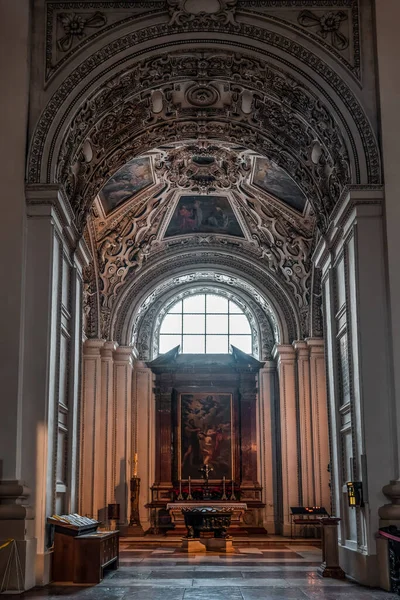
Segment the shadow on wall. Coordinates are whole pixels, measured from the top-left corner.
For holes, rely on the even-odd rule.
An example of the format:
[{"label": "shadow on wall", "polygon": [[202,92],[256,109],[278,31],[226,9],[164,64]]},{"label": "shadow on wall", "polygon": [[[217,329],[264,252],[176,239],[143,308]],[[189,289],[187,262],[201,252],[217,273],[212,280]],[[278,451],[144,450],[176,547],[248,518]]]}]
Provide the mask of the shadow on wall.
[{"label": "shadow on wall", "polygon": [[127,506],[128,488],[126,480],[126,470],[127,464],[125,459],[120,460],[120,470],[119,483],[115,489],[115,502],[120,504],[120,523],[127,523]]}]

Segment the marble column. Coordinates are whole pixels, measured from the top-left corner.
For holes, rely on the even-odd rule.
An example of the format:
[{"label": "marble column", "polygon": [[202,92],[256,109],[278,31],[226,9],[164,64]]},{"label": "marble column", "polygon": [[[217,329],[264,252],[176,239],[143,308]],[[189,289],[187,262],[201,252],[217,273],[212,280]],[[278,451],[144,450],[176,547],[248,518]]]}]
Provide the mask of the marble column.
[{"label": "marble column", "polygon": [[274,349],[274,357],[278,362],[280,421],[281,455],[282,477],[282,534],[288,536],[291,532],[290,506],[299,506],[298,449],[297,442],[296,386],[296,371],[295,351],[292,345],[276,345]]},{"label": "marble column", "polygon": [[259,451],[260,479],[263,490],[263,501],[265,504],[263,519],[263,525],[270,535],[276,532],[276,519],[277,521],[276,507],[277,493],[276,488],[277,474],[276,470],[277,466],[276,453],[277,455],[276,414],[276,366],[275,361],[266,361],[263,368],[259,371],[259,433],[258,437],[259,443]]},{"label": "marble column", "polygon": [[119,346],[113,353],[114,361],[114,401],[115,405],[114,424],[114,446],[115,450],[114,461],[114,473],[113,480],[114,494],[116,503],[120,504],[120,525],[126,525],[129,520],[129,505],[128,501],[129,493],[129,484],[132,473],[132,443],[131,439],[132,427],[132,381],[133,351],[132,347]]},{"label": "marble column", "polygon": [[98,481],[103,479],[103,469],[99,461],[103,440],[101,436],[105,415],[101,412],[102,396],[102,377],[101,350],[104,345],[104,340],[98,339],[89,339],[84,342],[83,351],[82,375],[81,420],[81,456],[80,479],[80,513],[98,519],[98,509],[103,505],[101,494],[101,485],[98,485]]},{"label": "marble column", "polygon": [[155,403],[153,390],[154,380],[154,375],[144,362],[140,361],[136,361],[134,365],[133,376],[133,386],[132,403],[134,434],[132,435],[133,441],[132,456],[136,452],[138,456],[138,476],[141,481],[139,504],[140,522],[145,531],[151,526],[150,520],[149,509],[145,509],[145,505],[151,501],[151,492],[150,488],[153,484],[155,477]]},{"label": "marble column", "polygon": [[298,404],[299,408],[299,425],[301,468],[301,505],[306,506],[315,506],[314,466],[313,461],[313,437],[312,432],[313,424],[313,417],[311,407],[310,366],[310,362],[309,347],[305,341],[296,341],[293,345],[296,351]]},{"label": "marble column", "polygon": [[[341,518],[339,534],[340,563],[347,573],[365,585],[379,585],[379,580],[375,536],[379,526],[378,509],[384,502],[382,488],[395,470],[394,449],[396,442],[396,422],[393,414],[392,395],[390,341],[387,334],[389,321],[383,224],[383,195],[380,189],[354,186],[340,199],[331,218],[330,226],[316,249],[314,256],[317,266],[321,267],[327,352],[328,393],[331,430],[333,496],[335,516]],[[346,481],[362,481],[365,505],[361,508],[349,508],[346,490]]]},{"label": "marble column", "polygon": [[313,466],[314,492],[314,505],[324,507],[330,515],[331,509],[331,503],[330,480],[328,467],[330,463],[328,411],[326,381],[326,368],[324,346],[324,340],[320,338],[309,338],[306,340],[309,351],[311,413],[312,462]]}]

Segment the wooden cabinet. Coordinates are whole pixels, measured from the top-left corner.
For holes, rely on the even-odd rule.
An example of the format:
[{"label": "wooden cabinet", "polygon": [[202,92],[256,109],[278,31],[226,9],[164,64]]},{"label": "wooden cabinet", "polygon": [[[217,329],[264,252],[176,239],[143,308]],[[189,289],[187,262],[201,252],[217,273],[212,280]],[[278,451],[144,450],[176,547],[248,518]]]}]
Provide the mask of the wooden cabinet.
[{"label": "wooden cabinet", "polygon": [[118,532],[99,532],[82,536],[75,538],[74,575],[72,580],[76,583],[99,583],[103,578],[103,570],[108,567],[117,569],[119,562],[119,536]]},{"label": "wooden cabinet", "polygon": [[119,531],[111,531],[89,531],[85,528],[68,528],[57,525],[55,529],[54,542],[53,577],[54,582],[69,582],[91,584],[99,583],[102,579],[104,569],[109,567],[117,570],[119,563]]}]

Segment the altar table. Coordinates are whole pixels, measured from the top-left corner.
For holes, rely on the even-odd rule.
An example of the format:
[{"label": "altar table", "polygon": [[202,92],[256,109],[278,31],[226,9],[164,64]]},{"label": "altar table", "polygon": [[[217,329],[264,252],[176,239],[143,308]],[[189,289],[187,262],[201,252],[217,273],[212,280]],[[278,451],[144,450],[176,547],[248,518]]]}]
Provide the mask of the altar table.
[{"label": "altar table", "polygon": [[228,501],[177,501],[179,502],[168,503],[167,508],[170,512],[174,526],[175,526],[174,533],[185,535],[186,531],[185,520],[183,510],[190,510],[194,508],[212,508],[221,511],[221,510],[232,513],[231,518],[230,533],[234,531],[231,530],[239,529],[243,520],[243,516],[247,508],[247,504],[242,502]]}]

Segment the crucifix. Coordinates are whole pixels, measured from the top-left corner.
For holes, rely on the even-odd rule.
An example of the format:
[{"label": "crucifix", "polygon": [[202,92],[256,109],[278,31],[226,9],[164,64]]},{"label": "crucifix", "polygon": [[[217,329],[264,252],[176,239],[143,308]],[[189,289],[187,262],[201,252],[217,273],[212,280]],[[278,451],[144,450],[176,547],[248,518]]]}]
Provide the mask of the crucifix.
[{"label": "crucifix", "polygon": [[209,475],[213,470],[214,469],[207,464],[206,464],[198,471],[202,473],[202,477],[204,478],[206,486],[208,486],[208,483]]}]

